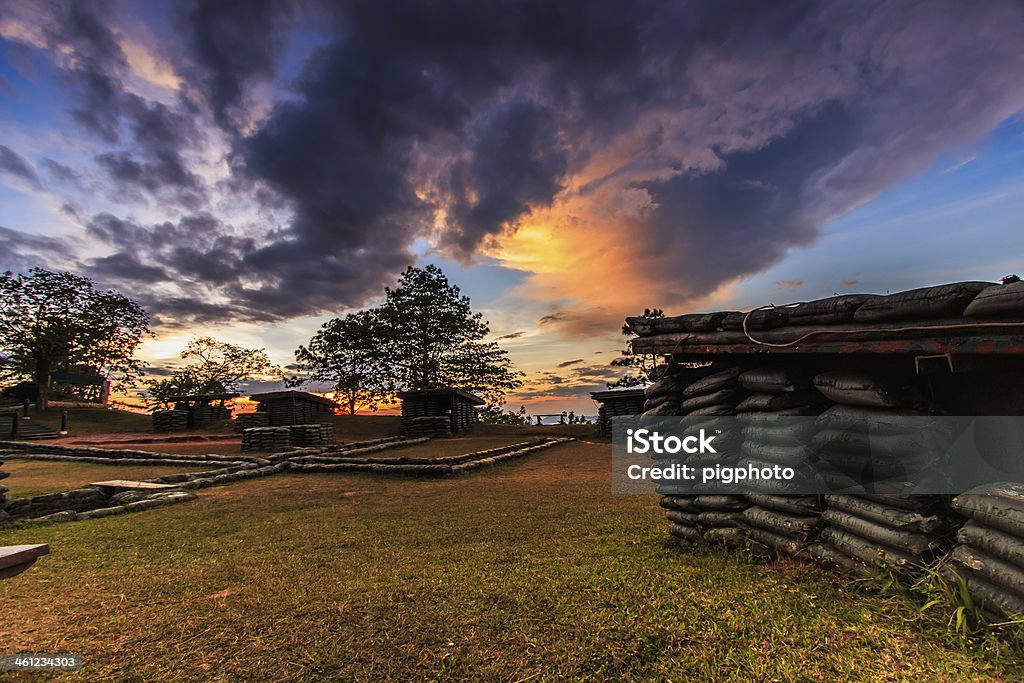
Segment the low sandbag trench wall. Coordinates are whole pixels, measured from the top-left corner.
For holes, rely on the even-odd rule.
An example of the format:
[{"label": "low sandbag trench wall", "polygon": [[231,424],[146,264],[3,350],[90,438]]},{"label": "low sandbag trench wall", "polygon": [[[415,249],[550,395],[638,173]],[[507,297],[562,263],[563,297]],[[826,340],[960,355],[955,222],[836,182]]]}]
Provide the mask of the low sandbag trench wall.
[{"label": "low sandbag trench wall", "polygon": [[436,458],[382,458],[334,457],[319,455],[301,456],[289,459],[292,471],[307,472],[367,472],[407,476],[450,476],[497,464],[574,440],[570,438],[543,438],[526,442],[461,455]]},{"label": "low sandbag trench wall", "polygon": [[[10,499],[6,497],[6,488],[0,486],[0,523],[7,521],[48,523],[81,520],[143,510],[163,505],[195,499],[194,490],[291,471],[303,473],[332,472],[360,472],[401,476],[440,477],[457,475],[517,458],[573,440],[569,438],[544,438],[461,455],[436,458],[369,458],[368,454],[420,444],[430,440],[387,437],[320,448],[298,448],[260,458],[245,456],[236,457],[215,455],[193,456],[88,448],[79,448],[16,443],[19,450],[7,453],[5,457],[114,464],[179,465],[224,465],[210,470],[176,473],[147,479],[142,482],[174,486],[156,492],[128,491],[112,495],[101,487],[93,486],[37,496]],[[59,453],[43,452],[56,449]],[[131,457],[120,457],[127,452]]]},{"label": "low sandbag trench wall", "polygon": [[[809,448],[822,481],[835,489],[856,481],[865,463],[854,456],[863,452],[849,433],[817,431],[794,451],[799,439],[778,426],[777,417],[826,415],[885,424],[886,416],[927,415],[1021,415],[1022,404],[1015,391],[995,390],[1019,376],[1024,348],[1024,283],[993,284],[972,282],[918,289],[887,296],[845,295],[789,307],[678,316],[661,319],[629,319],[635,352],[665,354],[669,360],[645,391],[644,416],[747,416],[759,424],[742,430],[739,465],[790,466],[794,452]],[[989,487],[956,495],[932,495],[684,495],[670,484],[658,487],[672,534],[684,548],[696,543],[741,547],[763,555],[795,557],[858,573],[879,566],[906,574],[936,573],[966,585],[972,599],[988,618],[1001,621],[1024,610],[1024,484],[1008,483],[993,491]],[[885,438],[912,446],[917,435],[893,432]]]}]

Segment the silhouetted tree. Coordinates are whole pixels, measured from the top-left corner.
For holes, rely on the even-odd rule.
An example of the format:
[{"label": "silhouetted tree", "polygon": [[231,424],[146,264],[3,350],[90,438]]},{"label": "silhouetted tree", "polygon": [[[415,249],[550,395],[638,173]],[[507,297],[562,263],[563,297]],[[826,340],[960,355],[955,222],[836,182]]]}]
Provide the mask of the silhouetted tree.
[{"label": "silhouetted tree", "polygon": [[22,374],[31,377],[37,388],[39,409],[47,410],[52,373],[74,366],[89,366],[104,377],[119,379],[122,384],[131,384],[141,371],[141,362],[133,358],[143,335],[148,332],[149,316],[138,303],[113,290],[98,290],[91,279],[66,272],[53,272],[34,267],[27,275],[8,272],[0,275],[0,350],[4,355],[8,374]]}]

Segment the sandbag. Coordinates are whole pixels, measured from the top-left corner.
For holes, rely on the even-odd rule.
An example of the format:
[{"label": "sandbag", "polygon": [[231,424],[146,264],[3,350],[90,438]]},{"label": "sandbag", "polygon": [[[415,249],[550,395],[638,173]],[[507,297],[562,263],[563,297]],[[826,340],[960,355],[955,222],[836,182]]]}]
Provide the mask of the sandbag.
[{"label": "sandbag", "polygon": [[1024,506],[1018,501],[1004,496],[963,494],[955,497],[952,504],[954,509],[987,527],[1003,531],[1020,539],[1024,539]]},{"label": "sandbag", "polygon": [[687,399],[682,402],[681,407],[684,412],[689,413],[698,409],[718,405],[727,405],[734,406],[742,395],[742,390],[737,386],[722,389],[712,393],[703,395],[695,396]]},{"label": "sandbag", "polygon": [[694,410],[687,413],[687,416],[726,416],[735,415],[735,407],[731,404],[719,404],[705,407]]},{"label": "sandbag", "polygon": [[806,549],[806,543],[801,541],[783,536],[761,528],[752,527],[745,530],[748,537],[754,541],[770,548],[782,554],[793,556],[800,556],[804,554]]},{"label": "sandbag", "polygon": [[953,551],[950,556],[954,562],[975,572],[993,585],[1004,589],[1018,597],[1024,599],[1024,570],[1011,564],[964,545],[959,545]]},{"label": "sandbag", "polygon": [[829,544],[821,543],[814,543],[808,547],[807,551],[812,559],[821,564],[838,568],[850,571],[858,571],[863,569],[863,565]]},{"label": "sandbag", "polygon": [[748,507],[748,503],[740,496],[719,495],[701,495],[696,497],[694,501],[697,507],[704,510],[717,511],[727,511],[742,510]]},{"label": "sandbag", "polygon": [[783,514],[777,511],[758,507],[746,509],[742,514],[745,523],[751,526],[763,529],[779,535],[807,542],[817,533],[819,526],[819,518],[815,516],[800,516]]},{"label": "sandbag", "polygon": [[692,381],[687,373],[672,373],[664,376],[644,389],[644,396],[647,401],[659,397],[677,395]]},{"label": "sandbag", "polygon": [[680,414],[680,404],[675,401],[667,401],[649,410],[645,410],[642,414],[643,417],[674,416]]},{"label": "sandbag", "polygon": [[807,325],[836,324],[854,321],[854,313],[864,304],[882,298],[880,295],[862,294],[850,294],[830,297],[809,302],[802,303],[787,308],[790,325]]},{"label": "sandbag", "polygon": [[741,373],[738,378],[741,385],[750,391],[770,393],[783,393],[809,389],[812,384],[812,376],[807,372],[791,368],[759,368]]},{"label": "sandbag", "polygon": [[938,546],[939,542],[934,538],[918,533],[893,529],[839,510],[830,508],[823,512],[821,518],[824,523],[832,527],[837,527],[856,535],[863,539],[871,541],[918,556],[923,555]]},{"label": "sandbag", "polygon": [[669,528],[669,533],[673,536],[679,539],[690,543],[699,542],[702,538],[702,531],[696,527],[690,526],[684,526],[672,523]]},{"label": "sandbag", "polygon": [[875,377],[861,373],[845,371],[834,371],[818,374],[814,379],[814,386],[829,399],[837,403],[851,405],[884,408],[898,408],[919,406],[924,404],[924,398],[918,389],[904,383]]},{"label": "sandbag", "polygon": [[957,539],[959,543],[967,545],[985,552],[992,556],[1014,565],[1024,572],[1024,543],[1019,539],[1009,534],[993,529],[987,528],[972,520],[966,523],[958,532]]},{"label": "sandbag", "polygon": [[915,511],[910,511],[888,506],[860,497],[832,495],[826,495],[826,501],[828,506],[886,526],[891,528],[922,533],[930,533],[939,529],[943,524],[942,518],[936,515],[925,515]]},{"label": "sandbag", "polygon": [[721,324],[722,328],[728,330],[742,330],[745,318],[747,330],[765,330],[779,328],[787,323],[787,313],[784,309],[770,308],[763,308],[748,313],[742,312],[733,312],[724,317]]},{"label": "sandbag", "polygon": [[695,512],[700,510],[693,501],[693,497],[673,496],[663,496],[658,504],[663,508],[670,510],[675,510],[687,512]]},{"label": "sandbag", "polygon": [[920,559],[900,550],[867,540],[846,531],[832,527],[826,527],[821,534],[821,538],[849,556],[871,565],[879,561],[891,566],[904,567],[911,567],[920,563]]},{"label": "sandbag", "polygon": [[858,497],[888,506],[911,511],[920,511],[934,508],[938,502],[938,497],[930,495],[901,495],[879,494],[866,493]]},{"label": "sandbag", "polygon": [[707,511],[697,514],[697,522],[700,527],[735,527],[742,521],[743,517],[742,512],[714,511]]},{"label": "sandbag", "polygon": [[[822,428],[828,428],[831,421],[848,431],[854,431],[878,434],[901,434],[906,433],[909,422],[903,418],[907,416],[924,416],[923,412],[907,409],[873,408],[869,407],[845,405],[833,405],[820,414],[819,418]],[[934,427],[934,423],[928,421],[928,428]],[[921,425],[921,422],[915,421],[915,427]]]},{"label": "sandbag", "polygon": [[698,515],[694,513],[683,512],[672,510],[666,514],[666,518],[673,523],[685,526],[696,526],[698,521]]},{"label": "sandbag", "polygon": [[[761,414],[748,413],[742,416],[745,424],[741,433],[743,439],[749,442],[775,446],[808,446],[811,435],[816,431],[813,421],[802,421],[798,422],[788,421],[780,425],[778,420],[768,421],[760,420]],[[754,416],[754,420],[749,419]]]},{"label": "sandbag", "polygon": [[929,432],[921,432],[897,434],[877,434],[825,427],[811,437],[811,445],[815,451],[838,452],[856,454],[869,454],[888,457],[907,462],[925,462],[931,460],[937,461],[944,453],[940,446],[933,440]]},{"label": "sandbag", "polygon": [[961,282],[910,290],[889,295],[862,304],[853,315],[856,322],[880,322],[934,318],[959,317],[978,294],[995,284],[990,282]]},{"label": "sandbag", "polygon": [[789,408],[809,406],[816,402],[821,402],[820,394],[805,391],[774,394],[768,393],[757,393],[746,397],[736,407],[737,413],[760,412],[773,412]]},{"label": "sandbag", "polygon": [[724,370],[711,374],[692,383],[683,390],[682,397],[685,399],[710,394],[725,388],[738,385],[739,368],[729,368]]},{"label": "sandbag", "polygon": [[1024,315],[1024,280],[1006,284],[996,284],[982,290],[968,305],[962,314],[966,317],[998,317],[1014,315],[1019,316]]},{"label": "sandbag", "polygon": [[1024,615],[1024,600],[1013,594],[992,584],[976,573],[965,570],[956,571],[950,568],[941,573],[949,580],[955,580],[953,573],[962,577],[973,600],[982,607],[992,611],[1004,613],[1012,617]]},{"label": "sandbag", "polygon": [[741,448],[741,455],[746,458],[789,467],[797,467],[809,465],[811,461],[811,452],[807,447],[798,445],[792,446],[780,446],[752,441],[744,441]]},{"label": "sandbag", "polygon": [[737,527],[716,527],[706,530],[703,534],[703,540],[709,544],[724,545],[734,547],[739,547],[743,545],[746,539],[744,531]]},{"label": "sandbag", "polygon": [[672,403],[677,407],[681,404],[678,395],[668,394],[662,394],[645,400],[643,406],[644,412],[652,410],[666,403]]},{"label": "sandbag", "polygon": [[688,314],[658,318],[647,318],[640,316],[626,317],[626,327],[633,333],[639,336],[650,336],[656,334],[664,334],[689,331],[698,332],[716,331],[721,326],[721,322],[731,311],[699,314]]},{"label": "sandbag", "polygon": [[763,508],[785,512],[799,516],[811,516],[820,514],[821,506],[819,496],[780,496],[765,494],[752,494],[745,495],[747,499],[752,503]]},{"label": "sandbag", "polygon": [[875,484],[895,478],[900,480],[906,473],[906,469],[899,460],[886,456],[881,456],[869,454],[827,451],[817,453],[819,471],[826,471],[829,466],[855,479],[863,485]]}]

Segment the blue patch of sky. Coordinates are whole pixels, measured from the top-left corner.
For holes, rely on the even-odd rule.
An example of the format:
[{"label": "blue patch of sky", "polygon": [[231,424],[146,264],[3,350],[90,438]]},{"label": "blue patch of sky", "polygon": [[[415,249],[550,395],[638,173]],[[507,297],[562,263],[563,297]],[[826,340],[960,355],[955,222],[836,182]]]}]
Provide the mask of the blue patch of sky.
[{"label": "blue patch of sky", "polygon": [[[780,304],[851,292],[888,292],[951,281],[972,279],[995,280],[1012,272],[1024,272],[1024,122],[1018,116],[1005,121],[974,148],[939,158],[926,173],[893,187],[861,207],[823,226],[821,239],[809,249],[792,249],[779,264],[738,284],[730,304],[744,309],[769,303]],[[782,283],[802,281],[802,286],[792,287]]]}]

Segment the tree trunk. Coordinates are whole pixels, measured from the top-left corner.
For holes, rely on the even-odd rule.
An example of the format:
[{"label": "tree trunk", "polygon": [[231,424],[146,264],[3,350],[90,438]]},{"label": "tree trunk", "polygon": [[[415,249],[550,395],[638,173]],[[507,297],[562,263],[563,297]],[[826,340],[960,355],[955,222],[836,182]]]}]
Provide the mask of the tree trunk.
[{"label": "tree trunk", "polygon": [[356,415],[356,404],[357,402],[355,396],[349,398],[349,404],[348,409],[349,415]]},{"label": "tree trunk", "polygon": [[34,378],[38,393],[37,404],[37,410],[44,411],[48,410],[48,397],[50,384],[51,366],[51,361],[47,358],[37,358]]}]

